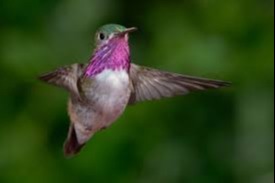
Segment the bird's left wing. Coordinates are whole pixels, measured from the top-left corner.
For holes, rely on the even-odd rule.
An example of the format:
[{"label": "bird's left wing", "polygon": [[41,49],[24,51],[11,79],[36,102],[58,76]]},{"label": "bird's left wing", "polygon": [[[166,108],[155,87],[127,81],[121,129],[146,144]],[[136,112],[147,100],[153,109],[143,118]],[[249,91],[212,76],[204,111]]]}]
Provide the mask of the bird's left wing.
[{"label": "bird's left wing", "polygon": [[130,77],[132,81],[132,92],[129,100],[129,104],[133,104],[137,102],[148,100],[154,100],[159,99],[165,97],[170,97],[178,95],[184,95],[192,91],[209,89],[214,88],[219,88],[225,86],[229,86],[230,83],[223,81],[207,79],[184,75],[162,71],[155,69],[131,64],[130,71]]},{"label": "bird's left wing", "polygon": [[77,86],[77,81],[82,75],[85,65],[76,63],[71,65],[59,68],[52,72],[47,73],[43,75],[39,76],[39,79],[53,85],[64,88],[74,95],[75,96],[79,97],[79,94]]}]

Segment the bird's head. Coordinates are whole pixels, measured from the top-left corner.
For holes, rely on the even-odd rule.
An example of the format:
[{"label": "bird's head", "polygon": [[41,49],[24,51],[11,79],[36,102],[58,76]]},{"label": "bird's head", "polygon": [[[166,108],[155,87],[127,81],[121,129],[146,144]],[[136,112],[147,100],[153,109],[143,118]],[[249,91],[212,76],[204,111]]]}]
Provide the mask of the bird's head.
[{"label": "bird's head", "polygon": [[96,33],[95,37],[95,41],[97,46],[101,46],[109,43],[110,40],[116,39],[123,40],[127,42],[128,40],[128,33],[132,32],[138,29],[134,27],[128,28],[127,28],[121,25],[115,24],[108,24],[99,28]]}]

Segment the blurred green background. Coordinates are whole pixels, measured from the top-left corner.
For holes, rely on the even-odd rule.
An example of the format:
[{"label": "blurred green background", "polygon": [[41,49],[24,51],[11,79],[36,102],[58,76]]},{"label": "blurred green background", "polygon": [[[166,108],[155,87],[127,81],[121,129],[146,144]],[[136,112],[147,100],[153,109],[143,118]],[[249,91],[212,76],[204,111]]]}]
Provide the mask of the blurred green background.
[{"label": "blurred green background", "polygon": [[[240,0],[220,1],[216,0],[170,1],[154,0],[150,1],[104,0],[12,0],[1,0],[0,5],[0,80],[1,84],[0,121],[0,182],[7,183],[57,182],[136,183],[188,183],[273,183],[274,160],[273,156],[274,116],[273,110],[274,88],[274,4],[273,0]],[[87,62],[92,52],[94,34],[97,28],[105,23],[118,23],[127,26],[137,26],[140,30],[131,35],[132,59],[136,63],[176,72],[232,81],[233,87],[215,91],[199,92],[182,97],[142,103],[129,107],[121,118],[107,130],[96,134],[79,155],[71,160],[63,157],[62,147],[69,123],[66,111],[67,93],[58,88],[39,82],[37,76],[60,66],[78,62]]]}]

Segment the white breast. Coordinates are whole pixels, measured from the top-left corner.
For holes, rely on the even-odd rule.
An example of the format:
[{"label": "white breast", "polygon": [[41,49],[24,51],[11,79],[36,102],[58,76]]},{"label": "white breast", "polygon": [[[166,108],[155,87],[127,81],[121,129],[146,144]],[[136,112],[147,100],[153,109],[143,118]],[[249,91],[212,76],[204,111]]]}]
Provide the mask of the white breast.
[{"label": "white breast", "polygon": [[129,77],[126,71],[122,70],[118,71],[108,70],[106,70],[102,72],[97,76],[96,77],[96,81],[101,84],[99,85],[104,85],[109,88],[111,88],[115,90],[119,90],[128,86],[129,82]]},{"label": "white breast", "polygon": [[129,81],[129,77],[127,72],[122,70],[118,71],[108,70],[106,70],[101,73],[95,78],[97,84],[96,91],[96,99],[96,103],[97,107],[101,109],[106,123],[110,123],[114,121],[124,110],[128,102],[130,96]]}]

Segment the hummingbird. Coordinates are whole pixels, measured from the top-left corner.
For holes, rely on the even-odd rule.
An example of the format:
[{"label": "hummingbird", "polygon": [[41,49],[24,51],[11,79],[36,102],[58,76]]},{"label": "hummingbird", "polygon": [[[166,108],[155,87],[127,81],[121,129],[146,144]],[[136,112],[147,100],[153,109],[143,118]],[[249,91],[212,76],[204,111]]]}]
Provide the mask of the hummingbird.
[{"label": "hummingbird", "polygon": [[69,92],[68,109],[70,124],[67,137],[64,143],[64,155],[70,157],[79,153],[82,148],[95,133],[108,127],[121,116],[127,106],[144,101],[155,100],[167,97],[171,97],[179,95],[184,95],[192,91],[201,90],[224,87],[231,84],[225,81],[202,78],[164,71],[131,63],[131,57],[129,43],[129,33],[136,31],[136,27],[127,28],[121,25],[115,24],[108,24],[99,28],[95,35],[95,48],[89,62],[86,64],[77,63],[59,68],[54,71],[45,74],[38,77],[45,82],[63,88]]}]

